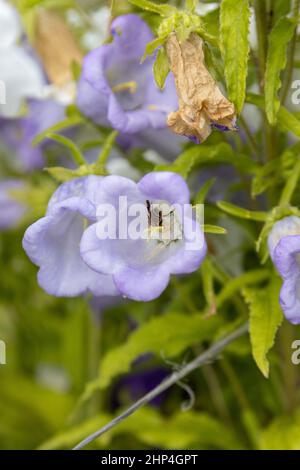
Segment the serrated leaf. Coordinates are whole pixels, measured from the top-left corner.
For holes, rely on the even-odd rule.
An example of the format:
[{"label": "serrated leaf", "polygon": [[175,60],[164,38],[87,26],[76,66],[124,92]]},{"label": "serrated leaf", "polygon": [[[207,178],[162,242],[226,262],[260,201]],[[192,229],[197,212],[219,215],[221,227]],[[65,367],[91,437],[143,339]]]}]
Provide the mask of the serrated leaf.
[{"label": "serrated leaf", "polygon": [[222,0],[220,15],[220,43],[221,53],[224,61],[225,75],[229,98],[235,105],[238,115],[242,110],[245,98],[249,47],[249,39],[250,10],[248,0]]},{"label": "serrated leaf", "polygon": [[213,336],[221,319],[215,317],[207,319],[198,313],[191,315],[187,315],[176,313],[169,313],[160,317],[154,318],[134,332],[125,343],[109,352],[104,358],[100,366],[100,374],[99,378],[89,384],[83,397],[82,400],[86,400],[92,395],[95,390],[107,387],[116,376],[128,372],[133,361],[142,354],[151,353],[168,357],[173,357],[181,353],[189,346],[209,339]]},{"label": "serrated leaf", "polygon": [[267,379],[269,375],[269,363],[267,356],[274,344],[277,331],[283,320],[283,315],[279,303],[279,296],[281,284],[281,280],[277,275],[273,275],[272,279],[267,287],[261,290],[246,288],[242,291],[246,301],[249,305],[250,319],[250,325],[249,330],[253,356],[257,365]]},{"label": "serrated leaf", "polygon": [[290,40],[292,39],[296,25],[296,22],[291,19],[283,16],[275,25],[269,36],[269,41],[265,77],[265,107],[267,118],[271,125],[276,125],[277,116],[280,106],[280,102],[278,96],[278,91],[281,86],[280,73],[286,67],[287,53],[287,47]]},{"label": "serrated leaf", "polygon": [[157,85],[160,89],[164,89],[165,82],[170,70],[169,65],[168,59],[165,48],[163,47],[158,50],[158,51],[156,59],[154,63],[153,68],[154,78]]}]

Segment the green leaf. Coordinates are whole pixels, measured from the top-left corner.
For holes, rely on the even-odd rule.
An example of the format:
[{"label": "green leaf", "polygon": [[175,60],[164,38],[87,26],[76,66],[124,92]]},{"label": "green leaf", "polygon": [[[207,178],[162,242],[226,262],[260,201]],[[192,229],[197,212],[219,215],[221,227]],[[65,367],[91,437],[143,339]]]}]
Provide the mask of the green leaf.
[{"label": "green leaf", "polygon": [[281,87],[280,72],[286,67],[287,53],[287,46],[293,36],[296,25],[296,22],[291,19],[283,16],[276,24],[269,35],[269,41],[265,77],[265,107],[267,118],[271,125],[276,125],[277,116],[280,106],[280,102],[278,96],[278,91]]},{"label": "green leaf", "polygon": [[195,10],[198,2],[198,0],[186,0],[185,3],[186,9],[192,12]]},{"label": "green leaf", "polygon": [[196,204],[204,204],[205,201],[210,190],[215,183],[216,182],[216,178],[211,178],[205,182],[196,196],[194,202]]},{"label": "green leaf", "polygon": [[[142,409],[119,424],[103,436],[97,439],[94,443],[95,447],[104,449],[111,444],[113,438],[118,435],[123,436],[129,434],[131,440],[135,438],[145,445],[152,448],[177,449],[197,448],[238,449],[242,447],[238,439],[231,430],[226,429],[224,425],[206,413],[198,413],[191,411],[183,413],[179,411],[174,414],[170,417],[164,417],[157,411],[149,407]],[[114,416],[102,414],[88,420],[64,431],[43,443],[40,447],[41,450],[68,449],[72,448],[76,444],[112,420]]]},{"label": "green leaf", "polygon": [[248,210],[227,202],[225,201],[217,201],[217,206],[223,211],[233,216],[240,218],[257,221],[263,222],[267,220],[268,213],[264,212],[254,211],[250,211]]},{"label": "green leaf", "polygon": [[208,224],[204,224],[203,229],[205,233],[216,234],[227,234],[227,230],[225,228],[218,226]]},{"label": "green leaf", "polygon": [[160,4],[155,3],[148,0],[129,0],[129,3],[139,7],[144,10],[159,14],[161,16],[166,17],[176,13],[177,9],[174,7],[170,5]]},{"label": "green leaf", "polygon": [[[277,118],[280,125],[282,129],[286,131],[291,132],[300,139],[300,120],[290,112],[283,106],[281,106],[278,112]],[[246,99],[249,104],[252,104],[263,110],[265,109],[264,100],[262,96],[252,93],[248,93]]]},{"label": "green leaf", "polygon": [[214,288],[214,274],[211,261],[209,258],[206,258],[202,264],[200,269],[203,282],[203,291],[205,299],[207,304],[206,313],[208,315],[212,315],[216,314],[216,298]]},{"label": "green leaf", "polygon": [[71,67],[73,79],[76,82],[78,82],[81,76],[82,70],[82,65],[78,62],[75,60],[73,60],[71,64]]},{"label": "green leaf", "polygon": [[73,157],[74,161],[78,166],[83,166],[87,164],[83,155],[79,149],[72,140],[63,136],[56,134],[50,133],[45,136],[48,138],[54,140],[59,143],[63,145],[69,149]]},{"label": "green leaf", "polygon": [[250,14],[249,4],[248,0],[222,0],[220,16],[220,46],[225,68],[225,75],[229,98],[235,105],[238,114],[242,111],[245,98],[249,44],[248,38],[249,34]]},{"label": "green leaf", "polygon": [[275,418],[273,422],[262,432],[260,440],[260,450],[300,450],[300,409],[298,409],[292,414],[282,416]]},{"label": "green leaf", "polygon": [[278,23],[277,22],[280,18],[289,14],[291,10],[291,0],[276,0],[273,5],[274,15],[274,24]]},{"label": "green leaf", "polygon": [[169,313],[162,316],[154,318],[134,332],[125,343],[109,352],[104,358],[100,365],[100,374],[99,378],[89,384],[83,397],[82,400],[86,400],[92,395],[95,390],[107,387],[116,376],[128,372],[133,361],[142,354],[151,353],[158,355],[163,354],[168,357],[173,357],[181,353],[188,347],[194,344],[199,344],[204,340],[212,338],[221,319],[215,317],[207,319],[197,313],[188,316],[183,314],[175,313]]},{"label": "green leaf", "polygon": [[158,50],[158,51],[156,59],[154,63],[153,68],[154,78],[157,85],[160,89],[164,89],[165,82],[170,70],[169,65],[168,59],[165,48],[163,47]]},{"label": "green leaf", "polygon": [[300,120],[285,108],[285,107],[281,106],[278,113],[278,122],[282,128],[286,131],[291,132],[297,137],[300,139]]},{"label": "green leaf", "polygon": [[193,169],[194,167],[212,163],[229,163],[236,167],[242,171],[246,171],[248,169],[253,168],[253,163],[249,157],[245,155],[236,155],[229,144],[222,142],[214,145],[204,145],[206,144],[192,146],[182,153],[172,164],[166,165],[157,165],[155,168],[156,171],[172,171],[180,174],[185,178],[187,178],[189,174]]},{"label": "green leaf", "polygon": [[298,157],[298,161],[293,171],[287,181],[282,192],[280,199],[279,204],[284,205],[286,205],[290,203],[293,195],[297,187],[300,176],[300,160]]},{"label": "green leaf", "polygon": [[221,307],[225,302],[233,297],[236,292],[241,291],[242,288],[246,286],[262,283],[262,282],[267,280],[270,276],[270,272],[265,269],[255,269],[244,273],[239,276],[228,281],[220,292],[217,297],[217,307]]},{"label": "green leaf", "polygon": [[280,278],[274,274],[268,286],[263,289],[256,289],[244,288],[243,293],[246,301],[249,305],[250,315],[250,325],[249,330],[253,356],[257,365],[267,379],[269,375],[269,362],[266,356],[274,344],[277,331],[283,320],[283,315],[279,303],[279,298],[281,283]]},{"label": "green leaf", "polygon": [[159,36],[159,37],[148,43],[146,46],[144,54],[141,60],[143,63],[147,56],[152,55],[157,48],[164,45],[164,44],[166,40],[167,36]]},{"label": "green leaf", "polygon": [[77,169],[73,170],[67,169],[63,167],[50,167],[45,169],[48,173],[60,183],[72,180],[72,179],[90,175],[99,175],[104,176],[108,174],[104,167],[101,166],[97,163],[89,165],[80,165]]}]

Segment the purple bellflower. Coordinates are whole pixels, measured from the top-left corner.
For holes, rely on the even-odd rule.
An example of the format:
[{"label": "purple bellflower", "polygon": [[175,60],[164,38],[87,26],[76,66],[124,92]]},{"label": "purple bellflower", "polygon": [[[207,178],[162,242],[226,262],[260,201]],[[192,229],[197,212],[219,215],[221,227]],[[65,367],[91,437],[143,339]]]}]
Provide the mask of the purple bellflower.
[{"label": "purple bellflower", "polygon": [[97,273],[88,267],[81,258],[79,249],[81,240],[85,227],[96,220],[95,199],[96,190],[101,182],[102,177],[94,176],[76,179],[61,185],[51,198],[46,215],[28,228],[23,239],[23,247],[32,262],[40,267],[38,278],[39,284],[48,294],[61,297],[70,297],[79,295],[91,291],[95,296],[110,295],[117,295],[118,293],[111,276]]},{"label": "purple bellflower", "polygon": [[[166,120],[169,113],[178,106],[174,80],[171,73],[167,79],[165,88],[162,92],[155,84],[152,70],[155,57],[148,57],[142,64],[141,61],[146,45],[155,38],[146,23],[133,13],[119,17],[114,20],[111,27],[113,39],[111,43],[105,44],[89,53],[84,59],[82,75],[78,85],[77,103],[82,112],[98,124],[114,128],[122,134],[131,136],[133,145],[141,146],[144,138],[151,142],[156,140],[160,141],[163,137],[161,130],[164,130],[170,143],[173,137],[171,132],[167,128]],[[159,135],[155,135],[160,130]]]},{"label": "purple bellflower", "polygon": [[29,100],[29,107],[27,116],[16,118],[0,118],[0,135],[6,147],[14,151],[16,159],[16,166],[19,171],[31,171],[44,166],[44,157],[43,152],[49,141],[46,141],[41,144],[34,147],[32,143],[33,139],[39,134],[48,128],[65,118],[65,114],[64,107],[53,100]]},{"label": "purple bellflower", "polygon": [[0,229],[1,231],[10,229],[14,227],[19,221],[22,217],[26,211],[26,206],[22,204],[18,201],[14,199],[11,193],[20,190],[24,187],[24,183],[21,181],[13,179],[8,179],[0,182]]},{"label": "purple bellflower", "polygon": [[279,273],[283,280],[283,283],[280,295],[280,304],[287,319],[294,324],[300,324],[300,218],[295,216],[288,216],[275,223],[269,235],[268,242],[269,250],[271,258]]},{"label": "purple bellflower", "polygon": [[[180,224],[173,206],[183,207],[189,204],[189,190],[185,182],[180,175],[169,172],[154,172],[146,175],[137,183],[121,176],[108,176],[103,179],[96,199],[104,204],[114,207],[118,221],[122,220],[123,209],[120,205],[120,198],[126,197],[128,202],[128,214],[136,206],[141,207],[146,218],[148,217],[147,226],[147,238],[142,230],[137,238],[120,236],[123,224],[119,222],[117,237],[106,236],[107,227],[99,222],[91,225],[85,232],[82,238],[80,251],[83,259],[93,270],[112,276],[117,288],[124,297],[139,301],[150,301],[160,296],[169,283],[171,274],[180,274],[191,273],[198,269],[206,254],[206,243],[199,224],[189,216],[183,215]],[[162,234],[172,222],[174,230],[169,231],[168,238],[162,238],[157,234]],[[189,242],[197,237],[196,247],[191,250]]]}]

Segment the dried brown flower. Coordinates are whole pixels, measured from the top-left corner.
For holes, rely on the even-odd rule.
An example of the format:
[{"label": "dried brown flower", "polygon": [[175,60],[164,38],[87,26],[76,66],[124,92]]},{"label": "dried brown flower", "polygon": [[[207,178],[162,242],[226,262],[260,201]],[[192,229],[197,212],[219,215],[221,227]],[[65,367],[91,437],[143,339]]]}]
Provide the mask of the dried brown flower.
[{"label": "dried brown flower", "polygon": [[82,62],[83,55],[72,33],[61,16],[52,11],[42,10],[37,17],[34,46],[43,64],[49,79],[52,84],[61,87],[72,81],[71,65],[73,61],[80,63]]},{"label": "dried brown flower", "polygon": [[201,143],[210,135],[213,126],[222,130],[235,130],[235,112],[234,105],[224,97],[213,78],[206,68],[204,60],[203,41],[196,33],[191,33],[188,39],[181,44],[178,40],[175,32],[168,37],[166,48],[169,60],[170,68],[174,75],[179,103],[179,110],[169,114],[167,122],[172,131],[178,134],[186,136]]}]

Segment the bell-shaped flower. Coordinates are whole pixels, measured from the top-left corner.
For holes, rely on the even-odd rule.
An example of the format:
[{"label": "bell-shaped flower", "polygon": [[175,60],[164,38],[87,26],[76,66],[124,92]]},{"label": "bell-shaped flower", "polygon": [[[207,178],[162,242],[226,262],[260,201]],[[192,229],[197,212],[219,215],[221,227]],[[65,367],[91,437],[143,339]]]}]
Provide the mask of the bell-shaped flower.
[{"label": "bell-shaped flower", "polygon": [[0,231],[7,230],[14,227],[19,221],[22,217],[26,211],[26,206],[18,201],[14,196],[14,192],[21,190],[24,186],[24,183],[21,181],[13,179],[8,179],[6,180],[0,181]]},{"label": "bell-shaped flower", "polygon": [[[63,119],[65,119],[65,112],[64,107],[52,100],[30,100],[28,104],[28,111],[25,116],[17,118],[0,118],[0,137],[5,146],[8,150],[10,155],[10,159],[18,171],[31,171],[38,168],[42,168],[44,164],[44,148],[49,145],[49,140],[45,140],[40,144],[36,146],[33,145],[33,140],[36,136]],[[12,160],[11,151],[16,155]]]},{"label": "bell-shaped flower", "polygon": [[268,245],[271,258],[279,273],[283,280],[283,284],[280,294],[280,304],[286,317],[292,324],[300,324],[300,218],[296,216],[288,216],[275,223],[268,237]]},{"label": "bell-shaped flower", "polygon": [[190,273],[198,269],[206,253],[206,245],[203,233],[198,223],[194,218],[189,201],[189,189],[180,175],[169,172],[154,172],[146,175],[137,183],[121,176],[108,176],[103,179],[97,195],[98,207],[97,212],[98,220],[85,231],[81,243],[81,254],[84,261],[95,271],[112,276],[119,291],[125,297],[140,301],[149,301],[160,296],[169,283],[170,275]]},{"label": "bell-shaped flower", "polygon": [[166,88],[162,91],[156,86],[153,75],[153,67],[154,57],[149,57],[141,64],[141,60],[148,42],[153,41],[153,35],[148,26],[144,21],[134,14],[129,14],[118,17],[112,22],[111,29],[113,38],[112,42],[105,44],[89,53],[84,59],[82,75],[78,87],[78,95],[77,102],[79,107],[84,114],[99,124],[111,127],[125,134],[136,134],[149,129],[165,129],[167,116],[178,105],[174,81],[171,73],[166,82]]},{"label": "bell-shaped flower", "polygon": [[27,229],[23,241],[23,247],[32,262],[39,267],[38,280],[41,287],[48,293],[55,296],[70,297],[90,292],[96,296],[109,295],[117,295],[118,293],[111,276],[97,273],[85,264],[80,255],[80,242],[84,231],[87,226],[96,220],[95,199],[96,190],[101,182],[101,177],[95,176],[89,176],[70,181],[61,185],[51,198],[45,217],[39,220]]}]

